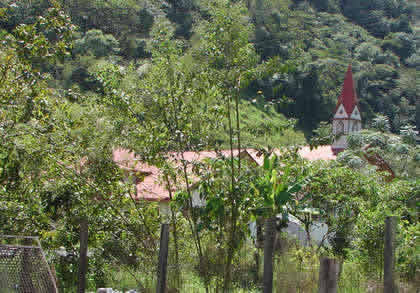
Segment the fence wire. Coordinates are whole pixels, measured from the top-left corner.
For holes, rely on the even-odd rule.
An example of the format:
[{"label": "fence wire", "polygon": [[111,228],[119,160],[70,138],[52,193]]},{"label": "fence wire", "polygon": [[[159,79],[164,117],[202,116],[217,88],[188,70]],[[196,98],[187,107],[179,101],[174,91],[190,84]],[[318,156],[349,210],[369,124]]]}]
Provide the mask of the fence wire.
[{"label": "fence wire", "polygon": [[6,293],[12,292],[27,293],[56,293],[57,291],[55,282],[39,242],[37,238],[33,237],[3,236],[0,235],[0,284],[1,292]]}]

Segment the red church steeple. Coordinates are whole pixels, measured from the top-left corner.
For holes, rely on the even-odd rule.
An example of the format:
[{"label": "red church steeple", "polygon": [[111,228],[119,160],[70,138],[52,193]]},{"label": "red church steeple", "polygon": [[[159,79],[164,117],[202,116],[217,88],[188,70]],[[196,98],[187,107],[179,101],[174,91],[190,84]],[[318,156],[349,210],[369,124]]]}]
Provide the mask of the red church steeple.
[{"label": "red church steeple", "polygon": [[350,63],[347,71],[344,81],[341,94],[337,102],[336,111],[342,103],[346,112],[349,116],[351,115],[354,109],[354,108],[358,103],[357,95],[355,90],[353,78],[352,73],[352,67]]},{"label": "red church steeple", "polygon": [[331,147],[335,155],[347,148],[347,134],[361,130],[361,119],[357,96],[355,89],[354,84],[352,73],[352,69],[351,65],[349,65],[343,84],[341,95],[339,96],[333,120],[333,133],[337,138],[333,143]]}]

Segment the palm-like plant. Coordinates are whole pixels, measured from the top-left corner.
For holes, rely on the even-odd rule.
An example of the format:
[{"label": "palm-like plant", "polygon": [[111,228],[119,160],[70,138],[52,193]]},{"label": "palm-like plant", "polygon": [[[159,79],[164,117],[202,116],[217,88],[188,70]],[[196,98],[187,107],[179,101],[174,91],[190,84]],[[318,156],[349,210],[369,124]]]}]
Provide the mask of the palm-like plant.
[{"label": "palm-like plant", "polygon": [[264,258],[264,276],[263,278],[264,292],[272,292],[273,282],[273,259],[274,245],[276,237],[276,229],[277,215],[282,214],[281,226],[286,225],[288,220],[286,206],[301,189],[304,179],[304,173],[298,157],[297,150],[293,152],[287,153],[279,156],[272,153],[266,153],[264,159],[264,163],[262,167],[262,175],[257,181],[253,188],[256,196],[262,198],[260,209],[258,214],[265,217]]}]

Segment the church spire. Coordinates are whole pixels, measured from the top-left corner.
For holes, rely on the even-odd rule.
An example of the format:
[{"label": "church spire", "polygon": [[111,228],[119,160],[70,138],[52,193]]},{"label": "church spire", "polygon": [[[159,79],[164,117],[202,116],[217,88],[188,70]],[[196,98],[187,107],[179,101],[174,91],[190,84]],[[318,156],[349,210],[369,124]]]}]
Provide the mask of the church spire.
[{"label": "church spire", "polygon": [[342,91],[337,103],[336,110],[338,109],[340,105],[343,105],[346,112],[349,116],[351,115],[354,109],[358,102],[358,101],[354,85],[353,77],[352,72],[352,68],[351,64],[349,64],[342,88]]}]

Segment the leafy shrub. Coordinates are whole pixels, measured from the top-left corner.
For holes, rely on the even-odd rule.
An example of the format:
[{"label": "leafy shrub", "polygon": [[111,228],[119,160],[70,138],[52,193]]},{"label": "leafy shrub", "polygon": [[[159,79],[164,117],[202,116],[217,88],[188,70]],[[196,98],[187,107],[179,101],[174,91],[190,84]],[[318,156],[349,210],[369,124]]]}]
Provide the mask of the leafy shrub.
[{"label": "leafy shrub", "polygon": [[364,61],[371,61],[375,59],[381,53],[381,49],[378,47],[370,43],[366,42],[358,46],[355,51],[355,54],[358,59]]},{"label": "leafy shrub", "polygon": [[102,31],[97,29],[93,29],[88,31],[82,39],[76,40],[73,51],[75,54],[86,55],[90,52],[97,57],[103,57],[118,54],[119,52],[119,43],[112,35],[108,34],[104,35]]},{"label": "leafy shrub", "polygon": [[384,41],[382,47],[385,50],[389,49],[391,50],[396,54],[404,59],[405,59],[412,55],[415,51],[416,47],[413,35],[401,32],[397,33],[393,33],[388,36]]}]

